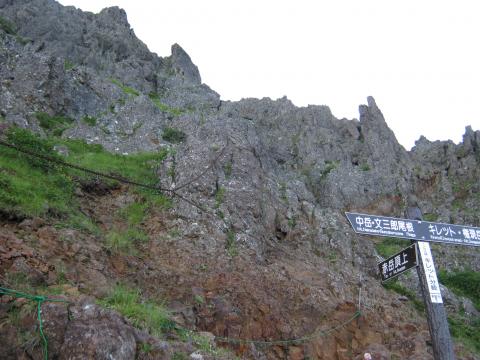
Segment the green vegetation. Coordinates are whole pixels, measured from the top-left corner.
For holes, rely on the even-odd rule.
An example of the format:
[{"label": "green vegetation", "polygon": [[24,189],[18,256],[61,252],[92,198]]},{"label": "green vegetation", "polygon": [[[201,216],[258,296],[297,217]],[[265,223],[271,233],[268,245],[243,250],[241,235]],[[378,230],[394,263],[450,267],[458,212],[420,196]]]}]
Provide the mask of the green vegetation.
[{"label": "green vegetation", "polygon": [[327,160],[326,162],[325,160],[325,166],[321,173],[321,179],[323,179],[327,177],[329,173],[335,169],[339,165],[339,161],[331,161]]},{"label": "green vegetation", "polygon": [[466,210],[466,205],[464,200],[460,198],[457,198],[453,200],[451,204],[453,210]]},{"label": "green vegetation", "polygon": [[368,171],[372,169],[370,168],[369,164],[365,163],[364,163],[360,165],[360,170],[364,171]]},{"label": "green vegetation", "polygon": [[181,234],[180,230],[177,228],[173,228],[168,231],[168,236],[171,238],[176,238],[180,236]]},{"label": "green vegetation", "polygon": [[455,315],[448,317],[449,328],[452,336],[456,339],[462,343],[469,349],[474,352],[478,354],[480,351],[480,319],[476,319],[472,321],[462,316]]},{"label": "green vegetation", "polygon": [[129,228],[126,230],[121,230],[115,229],[109,232],[106,236],[106,247],[115,253],[128,254],[132,255],[136,254],[136,250],[134,248],[134,244],[137,242],[144,242],[148,241],[148,237],[142,230],[135,228]]},{"label": "green vegetation", "polygon": [[111,78],[110,81],[115,85],[119,87],[126,95],[133,96],[135,97],[140,95],[140,93],[138,91],[131,87],[125,85],[118,80],[116,79]]},{"label": "green vegetation", "polygon": [[144,219],[150,205],[149,203],[144,201],[145,202],[135,202],[120,210],[117,215],[124,221],[126,228],[119,229],[115,228],[106,235],[106,246],[114,252],[119,253],[130,254],[135,253],[134,245],[137,243],[147,242],[149,238],[146,233],[142,230],[140,226]]},{"label": "green vegetation", "polygon": [[140,351],[147,354],[151,352],[153,350],[153,346],[151,344],[147,343],[142,343],[140,347]]},{"label": "green vegetation", "polygon": [[[63,167],[16,151],[12,149],[0,147],[0,212],[18,217],[47,216],[53,216],[62,221],[57,226],[71,226],[91,231],[97,231],[95,224],[80,212],[74,193],[77,182],[84,183],[91,181],[91,176],[81,171]],[[6,133],[7,142],[40,155],[60,160],[60,156],[53,150],[53,145],[62,145],[68,148],[69,155],[66,160],[70,163],[94,170],[139,182],[153,185],[157,183],[156,169],[168,154],[167,150],[156,153],[141,153],[127,156],[112,154],[106,151],[99,145],[90,145],[80,140],[54,138],[42,139],[26,130],[18,128],[10,128]],[[171,201],[166,197],[152,189],[135,188],[134,190],[141,198],[142,205],[135,205],[125,211],[129,222],[139,218],[139,213],[149,207],[157,207],[166,208],[171,206]],[[116,180],[105,180],[106,185],[116,185]],[[112,235],[112,245],[119,241],[118,237]],[[140,240],[145,238],[137,233],[134,238]]]},{"label": "green vegetation", "polygon": [[162,103],[158,94],[156,93],[151,92],[150,94],[149,92],[149,97],[157,108],[164,112],[166,112],[174,116],[179,116],[187,111],[184,110],[184,109],[172,107],[167,105],[167,104]]},{"label": "green vegetation", "polygon": [[[28,276],[24,273],[18,272],[6,272],[4,281],[5,279],[4,285],[9,288],[22,292],[33,295],[41,295],[45,296],[54,295],[60,295],[64,293],[64,289],[61,285],[66,283],[65,274],[63,274],[63,280],[59,277],[57,280],[55,285],[46,286],[45,284],[39,285],[35,280]],[[32,313],[34,308],[36,304],[28,302],[29,306],[27,306],[33,310],[28,313]]]},{"label": "green vegetation", "polygon": [[123,285],[117,285],[110,294],[99,302],[103,306],[116,310],[131,321],[136,327],[148,330],[151,335],[160,336],[164,333],[176,329],[176,325],[169,317],[170,315],[163,305],[152,301],[142,301],[139,290],[129,288]]},{"label": "green vegetation", "polygon": [[289,220],[288,218],[288,224],[291,229],[294,229],[296,226],[297,225],[297,221],[296,216],[292,216]]},{"label": "green vegetation", "polygon": [[186,138],[186,134],[182,131],[174,128],[168,127],[166,127],[163,132],[162,137],[162,139],[174,144],[183,142]]},{"label": "green vegetation", "polygon": [[171,165],[168,169],[167,172],[167,176],[169,176],[171,178],[172,182],[175,182],[176,170],[176,163],[174,160]]},{"label": "green vegetation", "polygon": [[137,226],[141,224],[145,217],[148,210],[148,203],[142,203],[134,202],[126,207],[119,211],[119,215],[126,220],[128,225]]},{"label": "green vegetation", "polygon": [[217,209],[216,212],[215,212],[218,217],[223,220],[225,219],[225,214],[219,209]]},{"label": "green vegetation", "polygon": [[393,255],[409,245],[409,242],[405,240],[391,237],[384,237],[380,243],[375,244],[375,248],[379,254],[380,255],[385,258],[387,258]]},{"label": "green vegetation", "polygon": [[[68,214],[68,218],[63,220],[54,225],[58,229],[65,228],[76,229],[80,231],[84,231],[91,234],[97,235],[97,236],[101,234],[101,230],[93,220],[80,212],[76,212],[76,207],[72,213]],[[73,205],[76,206],[76,202],[74,202]]]},{"label": "green vegetation", "polygon": [[233,162],[229,161],[224,165],[224,170],[225,176],[227,179],[231,177],[232,171],[232,163]]},{"label": "green vegetation", "polygon": [[[126,156],[125,155],[113,154],[106,151],[99,145],[90,145],[81,140],[71,140],[57,139],[56,144],[65,145],[69,150],[69,155],[66,160],[76,165],[104,173],[114,175],[141,183],[145,183],[153,185],[157,184],[157,177],[155,171],[168,154],[168,150],[163,150],[157,153],[139,153]],[[152,194],[151,190],[144,190],[136,189],[143,194]]]},{"label": "green vegetation", "polygon": [[427,213],[423,214],[423,220],[426,221],[434,222],[438,219],[438,215],[433,213]]},{"label": "green vegetation", "polygon": [[90,126],[95,126],[97,123],[97,119],[95,117],[86,115],[86,116],[83,117],[82,120],[84,123]]},{"label": "green vegetation", "polygon": [[338,256],[336,252],[334,251],[330,251],[327,257],[330,262],[331,263],[333,264],[337,262],[338,258]]},{"label": "green vegetation", "polygon": [[235,239],[235,232],[231,229],[227,232],[227,236],[226,249],[229,256],[232,257],[236,256],[238,253],[237,245]]},{"label": "green vegetation", "polygon": [[174,352],[173,357],[172,355],[172,360],[188,360],[188,358],[189,358],[187,354],[179,352]]},{"label": "green vegetation", "polygon": [[389,290],[395,291],[395,292],[408,298],[413,304],[415,308],[416,309],[421,312],[424,312],[425,308],[425,307],[422,301],[418,300],[414,292],[404,287],[399,283],[398,283],[396,279],[392,279],[384,283],[383,284],[384,287]]},{"label": "green vegetation", "polygon": [[75,66],[75,64],[67,59],[65,59],[64,62],[64,70],[67,71],[72,70]]},{"label": "green vegetation", "polygon": [[[51,215],[59,217],[72,213],[72,206],[75,202],[73,196],[74,187],[72,182],[66,175],[53,170],[53,167],[47,167],[45,161],[26,156],[11,149],[0,147],[0,208],[2,213],[21,218],[32,216]],[[20,129],[12,129],[7,132],[7,141],[21,147],[43,155],[54,155],[48,142],[40,140],[27,131]]]},{"label": "green vegetation", "polygon": [[61,115],[50,116],[50,115],[44,112],[39,112],[34,115],[39,121],[39,125],[50,135],[57,136],[61,136],[65,130],[69,128],[74,121],[74,120],[68,117]]},{"label": "green vegetation", "polygon": [[478,310],[480,310],[480,273],[469,270],[454,272],[447,272],[443,270],[439,272],[439,281],[450,289],[459,296],[463,296],[469,298],[473,303]]},{"label": "green vegetation", "polygon": [[6,33],[10,35],[16,35],[16,30],[14,24],[2,17],[0,17],[0,29],[2,29]]},{"label": "green vegetation", "polygon": [[205,303],[205,299],[200,295],[199,296],[198,294],[194,296],[194,299],[197,304],[201,304],[200,305]]},{"label": "green vegetation", "polygon": [[216,358],[221,357],[225,357],[234,359],[238,359],[230,350],[218,347],[209,338],[198,334],[193,332],[186,332],[186,338],[192,342],[202,353],[210,355]]},{"label": "green vegetation", "polygon": [[217,190],[215,196],[215,208],[218,209],[224,201],[225,195],[225,188],[220,186]]}]

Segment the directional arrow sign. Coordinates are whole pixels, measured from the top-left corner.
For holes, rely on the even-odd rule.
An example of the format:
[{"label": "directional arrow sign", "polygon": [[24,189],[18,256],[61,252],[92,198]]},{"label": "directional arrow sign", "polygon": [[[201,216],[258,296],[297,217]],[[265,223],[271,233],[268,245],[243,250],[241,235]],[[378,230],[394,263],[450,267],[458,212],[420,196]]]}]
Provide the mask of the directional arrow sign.
[{"label": "directional arrow sign", "polygon": [[368,235],[393,237],[430,242],[438,242],[459,245],[480,246],[480,228],[474,227],[424,221],[413,220],[373,215],[345,212],[347,217],[355,232]]},{"label": "directional arrow sign", "polygon": [[417,264],[416,248],[416,244],[412,244],[412,245],[402,250],[398,253],[383,261],[378,264],[379,270],[382,277],[382,281],[385,281],[399,275],[404,272],[416,266]]}]

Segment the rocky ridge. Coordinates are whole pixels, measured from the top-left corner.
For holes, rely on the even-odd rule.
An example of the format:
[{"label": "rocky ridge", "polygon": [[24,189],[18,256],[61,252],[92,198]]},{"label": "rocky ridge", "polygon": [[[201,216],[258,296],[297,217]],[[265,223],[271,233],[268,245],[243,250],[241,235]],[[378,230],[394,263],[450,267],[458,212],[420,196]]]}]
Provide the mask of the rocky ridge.
[{"label": "rocky ridge", "polygon": [[[0,15],[4,20],[0,32],[0,112],[3,122],[32,130],[45,137],[53,130],[43,127],[37,114],[60,115],[72,120],[62,131],[63,138],[81,138],[118,154],[172,149],[158,172],[160,184],[167,189],[190,183],[177,192],[207,209],[207,213],[179,199],[169,211],[154,213],[142,224],[152,241],[143,247],[141,256],[112,254],[102,245],[102,237],[69,229],[57,230],[50,219],[26,219],[19,223],[3,221],[0,274],[23,272],[50,285],[59,278],[58,263],[68,264],[67,279],[82,296],[103,297],[118,280],[136,284],[150,297],[166,299],[181,326],[234,338],[275,339],[295,338],[341,322],[356,310],[360,288],[363,317],[332,337],[317,338],[307,344],[269,347],[231,346],[241,356],[248,358],[288,358],[349,359],[371,350],[377,358],[396,356],[409,359],[431,359],[425,319],[417,314],[410,301],[381,287],[376,276],[376,239],[354,235],[343,214],[347,210],[402,217],[409,200],[414,198],[425,214],[433,214],[438,221],[479,225],[478,171],[480,132],[467,127],[462,144],[421,138],[410,152],[399,145],[372,96],[359,109],[359,120],[336,119],[327,106],[296,107],[287,99],[244,99],[237,102],[221,101],[219,95],[201,82],[200,72],[180,45],[173,45],[171,56],[162,58],[150,52],[130,28],[124,10],[109,7],[96,15],[60,5],[52,0],[0,0]],[[114,221],[112,211],[134,201],[125,187],[101,194],[79,193],[83,207],[101,227],[108,228]],[[478,272],[478,251],[446,246],[434,246],[437,263],[442,269],[453,270],[467,266]],[[142,341],[131,326],[121,327],[115,313],[97,326],[110,322],[130,346],[119,358],[134,358]],[[82,324],[68,324],[52,344],[52,352],[61,357],[71,331]],[[456,297],[445,288],[450,311],[457,311],[462,307],[477,315],[469,300]],[[415,277],[408,277],[403,284],[416,291]],[[159,358],[171,358],[174,351],[152,352]],[[20,352],[6,343],[12,359]],[[80,356],[87,349],[79,347],[71,353]],[[45,329],[55,335],[58,325]],[[96,353],[97,358],[107,358],[107,353]],[[167,136],[168,132],[179,135],[178,139]],[[52,315],[52,324],[62,316]]]}]

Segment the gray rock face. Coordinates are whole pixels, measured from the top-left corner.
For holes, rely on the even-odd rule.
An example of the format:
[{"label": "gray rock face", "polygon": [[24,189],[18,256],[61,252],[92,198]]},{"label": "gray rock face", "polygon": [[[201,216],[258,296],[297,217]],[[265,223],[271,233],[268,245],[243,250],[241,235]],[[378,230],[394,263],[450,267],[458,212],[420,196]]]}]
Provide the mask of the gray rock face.
[{"label": "gray rock face", "polygon": [[193,64],[189,55],[177,44],[172,45],[172,54],[171,58],[172,64],[173,69],[182,76],[183,76],[186,81],[200,86],[201,82],[200,74],[197,67]]},{"label": "gray rock face", "polygon": [[[2,30],[2,47],[13,54],[5,62],[9,68],[2,67],[4,83],[2,111],[16,122],[34,126],[30,119],[33,112],[63,113],[75,119],[80,119],[85,115],[102,118],[140,93],[154,97],[164,105],[163,110],[182,108],[192,109],[198,106],[206,109],[218,107],[220,96],[202,84],[198,70],[187,54],[179,45],[172,46],[172,56],[163,59],[150,52],[146,46],[135,35],[128,22],[124,10],[115,7],[105,9],[98,14],[83,12],[72,7],[64,7],[52,0],[43,1],[33,0],[16,2],[4,1],[0,3],[0,15],[15,25],[18,36],[6,36]],[[12,96],[17,97],[15,109],[4,107]],[[160,113],[152,108],[147,114],[153,123]],[[11,83],[22,88],[7,89]],[[35,105],[26,103],[25,98],[32,99]],[[110,120],[106,118],[102,126],[107,127]],[[116,142],[112,138],[104,142]],[[19,109],[24,109],[22,114]]]},{"label": "gray rock face", "polygon": [[138,330],[126,323],[123,318],[113,311],[103,309],[91,302],[86,301],[78,304],[70,308],[70,314],[68,314],[65,305],[47,304],[43,307],[43,311],[45,319],[45,328],[50,335],[49,337],[51,352],[59,354],[61,359],[83,359],[87,358],[104,359],[134,359],[137,351]]}]

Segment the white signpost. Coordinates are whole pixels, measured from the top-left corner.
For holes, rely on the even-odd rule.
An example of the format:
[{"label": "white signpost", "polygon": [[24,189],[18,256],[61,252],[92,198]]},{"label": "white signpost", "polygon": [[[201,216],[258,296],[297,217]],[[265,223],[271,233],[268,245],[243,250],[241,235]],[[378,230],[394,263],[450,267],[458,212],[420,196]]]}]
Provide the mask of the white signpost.
[{"label": "white signpost", "polygon": [[432,303],[443,303],[441,295],[440,288],[437,277],[431,252],[429,244],[425,242],[417,242],[418,247],[422,258],[423,268],[426,275],[430,299]]}]

